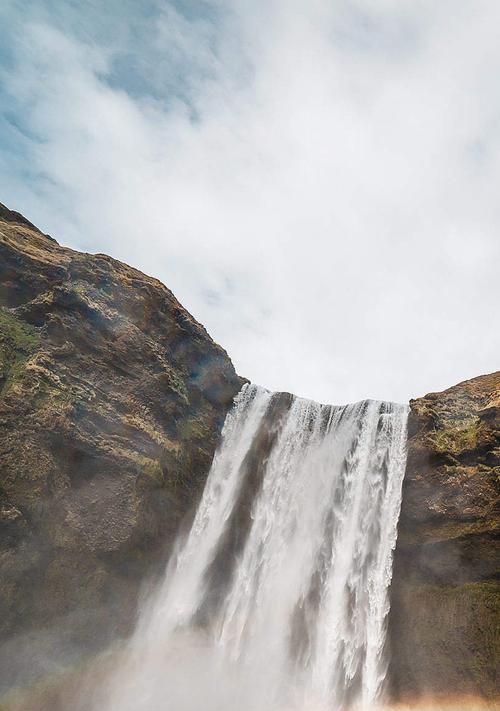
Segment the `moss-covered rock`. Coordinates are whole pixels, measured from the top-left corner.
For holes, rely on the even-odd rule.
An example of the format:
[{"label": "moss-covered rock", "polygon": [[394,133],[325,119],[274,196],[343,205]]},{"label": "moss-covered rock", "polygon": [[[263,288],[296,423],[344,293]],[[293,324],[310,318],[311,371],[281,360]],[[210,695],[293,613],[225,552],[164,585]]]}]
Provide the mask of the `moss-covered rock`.
[{"label": "moss-covered rock", "polygon": [[45,674],[45,666],[62,663],[76,651],[97,649],[131,629],[140,584],[160,571],[179,523],[200,494],[228,407],[242,384],[227,355],[161,283],[105,255],[82,254],[62,247],[18,214],[0,205],[0,687]]},{"label": "moss-covered rock", "polygon": [[35,350],[39,343],[39,334],[37,328],[25,322],[6,309],[0,306],[0,390],[6,387],[22,374],[26,360]]},{"label": "moss-covered rock", "polygon": [[394,567],[389,633],[392,652],[391,675],[391,691],[393,700],[407,702],[420,698],[444,699],[467,696],[492,702],[500,696],[497,674],[500,665],[500,560],[499,543],[500,405],[500,372],[466,381],[441,393],[434,393],[411,402],[407,469],[403,489],[403,499]]},{"label": "moss-covered rock", "polygon": [[[0,204],[0,710],[5,687],[20,687],[5,703],[9,711],[67,711],[69,690],[81,680],[81,656],[131,631],[141,583],[160,571],[182,517],[197,504],[228,407],[244,381],[236,376],[229,358],[161,283],[105,255],[85,255],[62,247],[23,218]],[[498,663],[499,568],[498,535],[500,374],[496,372],[411,402],[409,452],[393,578],[389,636],[392,653],[390,689],[394,702],[465,695],[493,700],[499,691],[495,674]],[[226,555],[233,555],[238,543],[235,537],[227,541]],[[234,522],[248,503],[242,491]],[[93,676],[103,660],[89,661]],[[223,576],[224,560],[217,558]]]}]

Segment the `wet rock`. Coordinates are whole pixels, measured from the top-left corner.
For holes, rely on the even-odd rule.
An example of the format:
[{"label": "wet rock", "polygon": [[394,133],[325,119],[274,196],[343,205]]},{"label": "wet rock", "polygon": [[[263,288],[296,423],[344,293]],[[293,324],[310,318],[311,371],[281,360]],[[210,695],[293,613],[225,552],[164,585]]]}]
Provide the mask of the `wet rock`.
[{"label": "wet rock", "polygon": [[39,655],[60,655],[54,643],[57,628],[83,646],[98,648],[131,629],[141,582],[160,572],[179,523],[199,497],[227,411],[244,381],[236,375],[228,356],[161,283],[105,255],[82,254],[60,246],[19,215],[0,205],[0,637],[0,683],[9,684],[24,647],[17,642],[31,630],[52,629],[50,648]]},{"label": "wet rock", "polygon": [[[0,687],[20,686],[79,664],[82,654],[97,650],[132,628],[141,583],[161,573],[167,552],[182,519],[196,507],[228,407],[242,384],[226,354],[161,283],[105,255],[85,255],[62,247],[20,215],[0,205]],[[442,393],[434,393],[411,402],[409,451],[393,577],[389,635],[392,657],[389,684],[393,701],[413,702],[416,698],[470,696],[492,699],[498,694],[499,595],[498,508],[500,372],[464,382]],[[216,560],[223,584],[224,557],[239,540],[231,539]],[[247,503],[243,499],[237,510],[244,513]],[[268,433],[263,432],[261,445],[265,448]],[[32,708],[41,708],[39,693]],[[52,700],[45,708],[57,708]]]},{"label": "wet rock", "polygon": [[389,634],[392,653],[391,674],[391,692],[396,701],[407,701],[420,697],[442,698],[463,696],[481,697],[490,700],[499,696],[497,673],[500,657],[500,588],[498,573],[500,567],[499,536],[500,412],[500,372],[466,381],[441,393],[433,393],[411,402],[407,469],[403,489],[403,499],[393,577]]}]

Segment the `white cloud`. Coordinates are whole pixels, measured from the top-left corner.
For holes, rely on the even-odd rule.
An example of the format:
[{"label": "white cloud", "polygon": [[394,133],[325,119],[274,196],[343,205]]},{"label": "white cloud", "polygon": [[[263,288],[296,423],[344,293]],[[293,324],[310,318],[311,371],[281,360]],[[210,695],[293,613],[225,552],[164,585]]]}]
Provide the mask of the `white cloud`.
[{"label": "white cloud", "polygon": [[[495,309],[498,292],[499,225],[500,53],[496,35],[500,10],[495,3],[463,0],[435,3],[397,1],[273,1],[213,3],[213,14],[188,18],[169,5],[150,22],[150,44],[132,48],[149,91],[141,93],[111,79],[117,47],[81,41],[47,20],[25,26],[7,83],[30,128],[43,141],[29,143],[29,158],[40,174],[28,192],[11,173],[0,177],[4,198],[63,241],[97,251],[106,251],[161,278],[231,355],[239,372],[272,389],[286,389],[324,401],[337,402],[372,397],[402,400],[496,368],[500,344]],[[162,75],[169,90],[162,95]]]}]

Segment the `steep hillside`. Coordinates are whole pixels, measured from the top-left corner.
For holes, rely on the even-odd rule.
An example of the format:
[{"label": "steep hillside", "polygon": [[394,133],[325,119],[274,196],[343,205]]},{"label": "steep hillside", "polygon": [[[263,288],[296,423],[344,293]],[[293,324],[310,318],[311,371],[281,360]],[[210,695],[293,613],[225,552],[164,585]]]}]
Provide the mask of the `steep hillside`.
[{"label": "steep hillside", "polygon": [[83,254],[61,247],[19,215],[0,205],[0,638],[0,681],[14,683],[18,675],[41,673],[62,655],[67,659],[81,647],[99,647],[116,634],[126,632],[132,623],[139,585],[154,570],[158,571],[181,519],[196,501],[208,470],[226,413],[244,380],[237,376],[227,355],[161,283],[107,256]]},{"label": "steep hillside", "polygon": [[[226,354],[161,283],[109,257],[78,253],[60,246],[21,216],[0,205],[0,687],[25,686],[47,675],[57,678],[52,688],[36,686],[26,705],[4,706],[9,709],[67,711],[68,701],[58,701],[61,689],[79,680],[78,664],[84,654],[101,649],[110,641],[131,631],[141,585],[160,572],[179,523],[196,506],[228,409],[242,384]],[[500,590],[498,572],[500,437],[500,372],[476,378],[411,402],[408,459],[392,586],[389,637],[392,654],[388,691],[395,702],[470,696],[490,700],[498,696]],[[231,540],[215,562],[224,576],[224,555],[234,555],[238,541]],[[62,687],[58,675],[61,667],[71,670]],[[249,506],[242,497],[238,513]]]}]

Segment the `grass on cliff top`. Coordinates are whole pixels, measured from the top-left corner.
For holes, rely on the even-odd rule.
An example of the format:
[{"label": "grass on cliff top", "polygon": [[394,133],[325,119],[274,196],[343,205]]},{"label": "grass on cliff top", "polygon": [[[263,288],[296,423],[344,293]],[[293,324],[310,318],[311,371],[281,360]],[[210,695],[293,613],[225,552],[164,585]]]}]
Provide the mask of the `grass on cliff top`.
[{"label": "grass on cliff top", "polygon": [[4,387],[16,377],[22,371],[24,363],[36,348],[39,342],[39,335],[36,327],[26,323],[2,307],[0,307],[0,389]]},{"label": "grass on cliff top", "polygon": [[465,451],[472,450],[477,446],[478,434],[479,418],[475,417],[471,419],[458,420],[446,423],[446,426],[432,432],[428,436],[437,451],[442,452],[449,452],[452,454],[458,454]]}]

